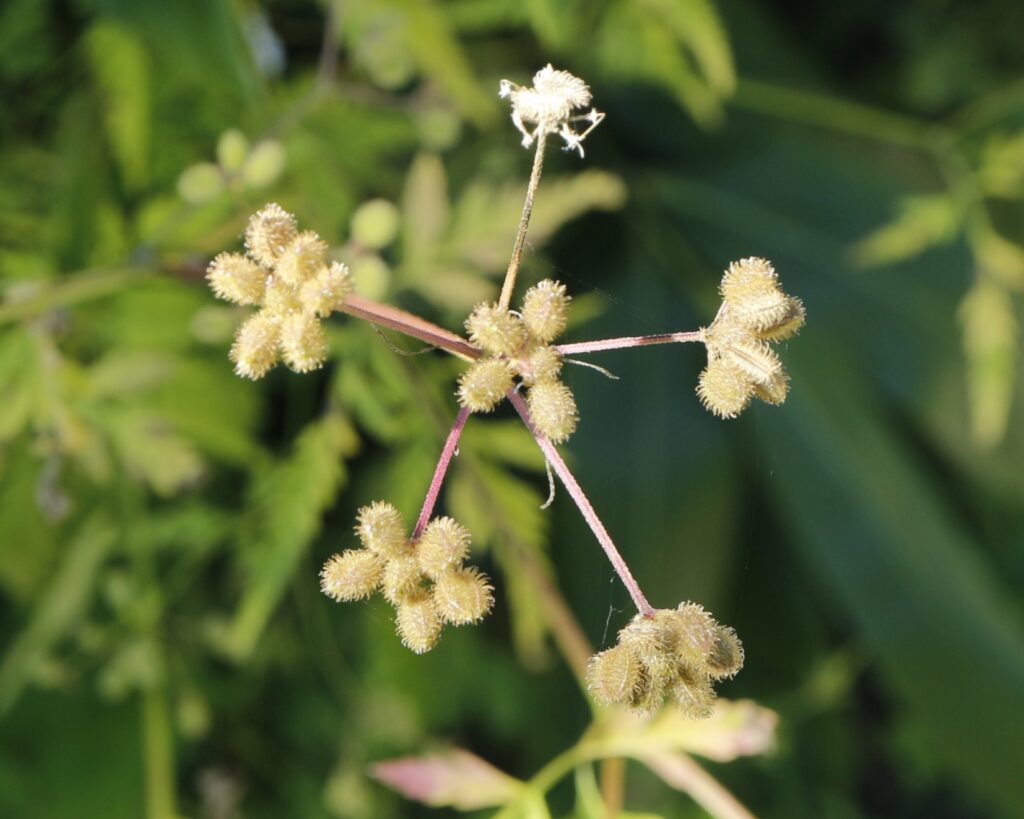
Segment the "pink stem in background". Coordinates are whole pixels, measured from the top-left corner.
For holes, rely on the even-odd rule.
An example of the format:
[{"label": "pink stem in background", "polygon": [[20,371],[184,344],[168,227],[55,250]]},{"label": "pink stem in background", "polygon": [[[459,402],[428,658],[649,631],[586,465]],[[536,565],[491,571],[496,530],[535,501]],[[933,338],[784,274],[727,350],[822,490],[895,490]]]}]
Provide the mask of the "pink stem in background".
[{"label": "pink stem in background", "polygon": [[418,541],[430,519],[437,501],[445,476],[457,449],[459,440],[470,413],[469,409],[461,408],[447,437],[432,479],[421,511],[411,537],[412,542]]},{"label": "pink stem in background", "polygon": [[530,430],[549,463],[573,499],[587,523],[605,552],[615,571],[627,589],[638,611],[649,618],[655,611],[646,598],[596,512],[555,446],[533,426],[526,403],[520,395],[514,391],[509,391],[508,398]]},{"label": "pink stem in background", "polygon": [[697,331],[650,335],[644,336],[609,338],[595,341],[556,345],[555,349],[563,355],[569,355],[660,344],[703,341],[703,331]]}]

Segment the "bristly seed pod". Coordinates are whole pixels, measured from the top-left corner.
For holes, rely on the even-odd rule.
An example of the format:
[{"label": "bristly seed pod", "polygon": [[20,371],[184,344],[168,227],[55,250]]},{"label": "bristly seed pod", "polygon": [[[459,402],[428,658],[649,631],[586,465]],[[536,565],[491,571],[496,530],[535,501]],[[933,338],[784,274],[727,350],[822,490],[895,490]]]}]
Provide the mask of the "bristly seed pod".
[{"label": "bristly seed pod", "polygon": [[472,343],[489,354],[511,356],[518,352],[527,342],[527,332],[522,320],[516,315],[493,304],[483,303],[476,306],[466,321],[465,325]]},{"label": "bristly seed pod", "polygon": [[220,253],[210,264],[207,271],[207,279],[216,296],[239,305],[257,305],[262,302],[267,283],[268,271],[247,257],[236,253]]},{"label": "bristly seed pod", "polygon": [[467,529],[450,517],[440,517],[429,522],[416,546],[416,553],[420,568],[428,578],[435,580],[461,566],[468,554],[470,542],[470,535]]},{"label": "bristly seed pod", "polygon": [[275,271],[277,276],[294,287],[298,287],[311,278],[319,274],[324,267],[327,244],[313,231],[302,231],[287,247],[278,259]]},{"label": "bristly seed pod", "polygon": [[766,385],[782,372],[782,365],[776,353],[764,342],[753,339],[746,339],[737,341],[723,346],[722,357],[746,375],[754,384]]},{"label": "bristly seed pod", "polygon": [[778,372],[768,383],[755,385],[754,395],[761,400],[774,405],[779,405],[783,403],[788,395],[789,387],[789,377],[783,372]]},{"label": "bristly seed pod", "polygon": [[806,312],[802,301],[795,297],[788,297],[786,311],[776,324],[765,328],[759,333],[759,337],[768,341],[778,341],[785,340],[796,334],[806,321]]},{"label": "bristly seed pod", "polygon": [[317,369],[323,365],[327,354],[327,341],[319,321],[312,314],[299,313],[286,316],[281,322],[280,339],[283,360],[293,371],[301,373]]},{"label": "bristly seed pod", "polygon": [[253,315],[240,326],[236,334],[236,338],[229,355],[236,365],[235,370],[238,375],[255,380],[262,377],[274,366],[278,359],[278,346],[280,335],[278,323],[262,309]]},{"label": "bristly seed pod", "polygon": [[570,299],[563,284],[552,280],[543,280],[526,292],[521,313],[523,322],[532,337],[543,343],[550,343],[564,331],[567,320]]},{"label": "bristly seed pod", "polygon": [[714,679],[731,678],[742,668],[744,661],[744,650],[741,642],[733,629],[727,626],[718,626],[715,635],[715,641],[712,649],[708,654],[705,667],[709,676]]},{"label": "bristly seed pod", "polygon": [[487,576],[474,567],[470,567],[452,571],[438,578],[433,587],[433,594],[435,605],[442,620],[447,623],[458,626],[476,622],[483,618],[493,606],[493,589]]},{"label": "bristly seed pod", "polygon": [[537,383],[556,380],[560,374],[563,363],[562,356],[553,346],[538,346],[529,352],[525,358],[516,364],[523,384],[529,387]]},{"label": "bristly seed pod", "polygon": [[474,412],[490,412],[499,404],[513,384],[513,374],[508,362],[502,359],[480,359],[472,364],[462,375],[459,380],[458,395],[459,403]]},{"label": "bristly seed pod", "polygon": [[603,705],[623,704],[631,701],[636,695],[641,685],[643,672],[640,662],[633,651],[628,646],[618,645],[589,658],[586,674],[587,688],[597,702]]},{"label": "bristly seed pod", "polygon": [[683,666],[673,681],[668,685],[666,693],[684,715],[693,719],[704,719],[710,717],[716,695],[711,683],[707,676],[694,669]]},{"label": "bristly seed pod", "polygon": [[527,402],[531,419],[536,429],[553,443],[558,444],[565,442],[575,430],[579,419],[575,401],[571,390],[559,381],[537,383],[528,390]]},{"label": "bristly seed pod", "polygon": [[411,548],[407,547],[408,553],[390,557],[384,569],[381,584],[382,592],[386,600],[395,605],[399,604],[413,595],[420,589],[422,576],[417,559]]},{"label": "bristly seed pod", "polygon": [[675,653],[679,660],[690,666],[701,667],[716,645],[718,625],[712,615],[696,603],[684,602],[679,604],[675,613],[675,621],[677,636]]},{"label": "bristly seed pod", "polygon": [[326,595],[339,602],[360,600],[368,597],[379,587],[384,567],[384,561],[380,556],[364,549],[346,551],[330,558],[321,571],[321,589]]},{"label": "bristly seed pod", "polygon": [[303,284],[299,296],[303,309],[322,317],[328,316],[332,311],[340,310],[353,287],[352,277],[347,266],[339,262],[332,262],[329,267],[324,268],[313,278]]},{"label": "bristly seed pod", "polygon": [[402,554],[407,547],[407,541],[404,524],[398,510],[390,503],[378,501],[358,510],[356,534],[366,548],[387,558]]},{"label": "bristly seed pod", "polygon": [[747,376],[733,364],[719,357],[708,364],[699,377],[697,393],[704,407],[721,418],[734,418],[748,405],[753,393],[753,384]]},{"label": "bristly seed pod", "polygon": [[270,276],[267,281],[263,304],[263,308],[266,313],[280,320],[288,316],[301,312],[302,306],[294,288],[275,276]]},{"label": "bristly seed pod", "polygon": [[273,267],[288,245],[295,239],[297,232],[295,217],[276,204],[272,203],[267,205],[251,217],[245,235],[245,246],[250,255],[258,262],[268,268]]},{"label": "bristly seed pod", "polygon": [[766,259],[755,257],[749,257],[732,262],[721,280],[719,291],[723,299],[729,302],[741,302],[746,298],[759,296],[779,290],[779,286],[776,273],[771,263]]},{"label": "bristly seed pod", "polygon": [[396,611],[396,630],[403,644],[417,654],[425,653],[435,646],[439,638],[442,626],[442,622],[431,596],[426,590],[420,590],[397,606]]}]

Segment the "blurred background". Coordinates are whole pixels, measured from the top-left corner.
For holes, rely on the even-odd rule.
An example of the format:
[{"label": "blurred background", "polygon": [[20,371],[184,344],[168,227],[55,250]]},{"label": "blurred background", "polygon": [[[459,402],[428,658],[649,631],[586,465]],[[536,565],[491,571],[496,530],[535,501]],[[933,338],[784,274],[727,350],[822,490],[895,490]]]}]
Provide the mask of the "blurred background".
[{"label": "blurred background", "polygon": [[[525,780],[580,737],[591,711],[552,639],[545,576],[596,647],[608,646],[631,615],[629,600],[565,492],[542,513],[547,487],[539,452],[508,411],[471,421],[441,504],[474,531],[474,559],[496,580],[498,607],[481,627],[451,631],[423,658],[401,648],[384,603],[336,605],[318,592],[317,571],[327,555],[350,546],[356,507],[386,497],[413,521],[451,419],[457,362],[351,319],[332,318],[330,364],[306,377],[279,369],[257,384],[234,377],[226,350],[246,311],[216,302],[202,278],[213,254],[239,248],[247,216],[267,201],[278,201],[349,263],[364,296],[398,303],[456,331],[472,303],[493,296],[510,251],[531,161],[495,92],[502,77],[525,84],[548,61],[586,78],[607,119],[586,143],[586,159],[551,150],[526,254],[524,280],[562,279],[576,298],[570,340],[694,329],[714,317],[718,277],[731,259],[765,255],[808,308],[808,326],[781,350],[794,387],[784,407],[755,406],[729,423],[705,414],[693,394],[703,349],[675,346],[593,355],[620,380],[578,367],[567,373],[583,418],[566,454],[655,606],[699,600],[744,638],[747,667],[720,691],[778,712],[777,732],[766,753],[702,764],[758,817],[1024,817],[1024,433],[1018,317],[1024,280],[1024,5],[1010,0],[821,3],[760,0],[276,0],[7,0],[0,12],[0,815],[7,817],[353,817],[453,815],[407,801],[367,775],[371,762],[456,745]],[[706,817],[692,799],[630,762],[624,800],[634,816]],[[596,816],[579,771],[548,795],[552,816]]]}]

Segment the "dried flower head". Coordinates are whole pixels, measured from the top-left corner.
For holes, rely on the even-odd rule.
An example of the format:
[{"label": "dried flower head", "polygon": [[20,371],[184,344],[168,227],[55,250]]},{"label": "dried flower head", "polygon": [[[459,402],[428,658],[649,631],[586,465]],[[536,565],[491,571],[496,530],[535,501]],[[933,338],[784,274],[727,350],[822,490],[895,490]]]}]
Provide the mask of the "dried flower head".
[{"label": "dried flower head", "polygon": [[[557,133],[565,140],[567,149],[575,149],[583,156],[582,141],[603,119],[605,115],[592,108],[587,114],[574,116],[574,110],[585,107],[590,103],[592,96],[589,88],[583,80],[566,71],[555,69],[549,64],[535,74],[532,87],[524,87],[506,79],[499,83],[499,97],[510,99],[512,107],[512,119],[516,127],[523,135],[522,146],[529,147],[540,134]],[[576,132],[571,124],[582,121],[588,122],[589,126],[582,132]],[[527,130],[526,123],[535,125],[533,132]]]},{"label": "dried flower head", "polygon": [[697,393],[704,406],[719,417],[732,418],[744,410],[752,398],[756,397],[771,404],[781,404],[787,396],[789,383],[780,359],[770,344],[791,337],[804,324],[805,312],[801,301],[782,292],[774,267],[767,260],[751,257],[732,263],[724,275],[720,287],[723,302],[716,318],[701,334],[708,354],[708,364],[698,380]]},{"label": "dried flower head", "polygon": [[618,645],[592,657],[587,670],[588,688],[600,704],[624,704],[636,710],[644,711],[657,709],[667,697],[688,716],[699,718],[709,715],[715,698],[713,681],[735,674],[743,664],[743,647],[731,628],[720,626],[699,604],[683,603],[675,610],[657,610],[647,616],[639,614],[620,631]]}]

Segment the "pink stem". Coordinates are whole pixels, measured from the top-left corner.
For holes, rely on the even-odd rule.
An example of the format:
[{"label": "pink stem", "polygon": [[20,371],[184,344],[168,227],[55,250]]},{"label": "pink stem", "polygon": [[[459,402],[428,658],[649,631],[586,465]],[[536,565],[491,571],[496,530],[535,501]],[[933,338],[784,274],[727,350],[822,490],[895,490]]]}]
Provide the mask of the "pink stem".
[{"label": "pink stem", "polygon": [[474,360],[480,357],[480,351],[458,335],[406,311],[353,294],[346,298],[341,311],[365,320],[371,323],[388,327],[469,360]]},{"label": "pink stem", "polygon": [[661,334],[643,336],[611,338],[594,341],[558,345],[554,348],[564,355],[569,355],[660,344],[703,341],[703,331],[698,331]]},{"label": "pink stem", "polygon": [[643,615],[648,617],[653,615],[655,611],[646,598],[589,500],[562,458],[554,444],[533,426],[526,403],[520,395],[513,390],[508,393],[509,399],[531,432],[549,463],[564,485],[611,562],[613,568],[627,589],[638,611]]},{"label": "pink stem", "polygon": [[461,408],[449,433],[443,448],[426,496],[423,506],[411,537],[412,542],[418,541],[430,519],[437,501],[445,476],[457,449],[459,440],[470,413],[469,409]]}]

